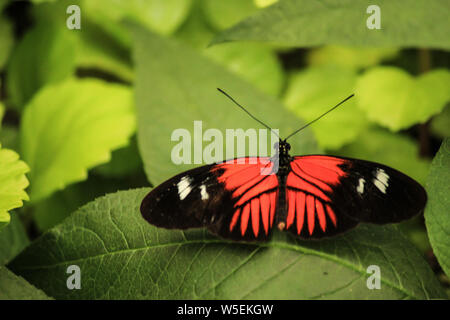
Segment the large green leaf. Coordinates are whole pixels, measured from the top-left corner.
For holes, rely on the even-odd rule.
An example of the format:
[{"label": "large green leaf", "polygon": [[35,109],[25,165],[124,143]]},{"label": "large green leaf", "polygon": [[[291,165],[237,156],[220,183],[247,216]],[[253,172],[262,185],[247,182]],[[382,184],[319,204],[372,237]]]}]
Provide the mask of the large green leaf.
[{"label": "large green leaf", "polygon": [[442,112],[435,117],[433,119],[431,123],[431,131],[435,134],[443,138],[450,137],[450,105],[448,105]]},{"label": "large green leaf", "polygon": [[[448,17],[450,13],[450,8],[445,1],[435,0],[396,1],[388,0],[379,0],[375,3],[367,0],[324,0],[320,1],[300,0],[283,0],[265,9],[217,35],[212,43],[241,40],[249,40],[266,41],[296,46],[314,46],[326,44],[362,46],[430,47],[432,48],[449,49],[450,45]],[[374,4],[379,5],[381,12],[381,29],[368,29],[366,22],[370,15],[366,13],[367,8]]]},{"label": "large green leaf", "polygon": [[370,128],[360,133],[356,140],[340,149],[337,153],[344,156],[378,162],[392,167],[405,173],[424,185],[430,165],[430,160],[419,158],[419,149],[417,143],[405,135],[392,133],[386,130],[378,128]]},{"label": "large green leaf", "polygon": [[410,127],[412,125],[426,121],[432,116],[439,113],[450,100],[450,91],[447,84],[450,83],[450,71],[443,69],[437,69],[426,73],[416,78],[413,77],[401,69],[393,67],[374,67],[362,75],[358,81],[356,87],[356,97],[358,105],[361,109],[365,110],[369,119],[394,131]]},{"label": "large green leaf", "polygon": [[5,227],[0,230],[0,267],[8,263],[28,245],[29,241],[19,217],[15,214],[12,214],[10,223]]},{"label": "large green leaf", "polygon": [[47,300],[51,299],[45,293],[31,285],[25,280],[21,277],[17,276],[5,267],[0,267],[0,300]]},{"label": "large green leaf", "polygon": [[15,49],[8,64],[6,84],[12,105],[19,109],[23,109],[25,105],[36,92],[40,88],[46,84],[58,82],[68,77],[73,73],[75,66],[75,44],[74,39],[65,27],[51,23],[41,22],[25,35],[18,44]]},{"label": "large green leaf", "polygon": [[[148,224],[141,216],[139,210],[140,202],[149,189],[139,189],[108,195],[85,206],[73,214],[60,225],[51,230],[34,242],[9,265],[12,270],[49,294],[60,299],[302,299],[310,298],[337,299],[413,299],[444,298],[445,294],[426,262],[416,250],[395,228],[364,225],[344,236],[322,241],[297,241],[288,234],[276,232],[271,242],[258,244],[233,243],[213,237],[203,231],[182,231],[159,229]],[[69,265],[78,265],[81,271],[81,290],[67,290],[66,283],[67,277],[66,270]],[[369,265],[379,265],[381,276],[381,289],[368,290],[366,284],[369,275],[366,271]]]},{"label": "large green leaf", "polygon": [[450,138],[446,138],[442,144],[441,147],[433,161],[427,182],[428,203],[425,212],[425,219],[429,237],[434,253],[447,276],[450,276],[450,210],[450,187],[449,183],[450,179]]},{"label": "large green leaf", "polygon": [[[171,149],[178,143],[170,141],[174,129],[185,128],[192,133],[195,120],[202,120],[203,132],[210,128],[217,128],[225,137],[226,129],[249,128],[261,128],[261,126],[238,108],[229,100],[217,91],[218,86],[232,95],[243,105],[273,128],[280,128],[280,134],[285,136],[301,126],[302,122],[285,110],[281,104],[272,98],[261,93],[246,82],[201,55],[191,48],[187,48],[170,40],[161,38],[141,28],[134,26],[135,50],[134,54],[136,74],[136,95],[138,126],[138,144],[148,178],[155,185],[185,169],[193,167],[193,165],[175,165],[171,159]],[[310,132],[305,130],[302,137],[290,140],[294,152],[299,153],[317,152]],[[204,142],[203,147],[210,143]]]},{"label": "large green leaf", "polygon": [[27,164],[19,159],[19,155],[14,151],[7,149],[2,149],[0,144],[0,229],[10,222],[9,210],[23,206],[23,200],[28,200],[28,196],[24,189],[28,186],[29,182],[25,175],[29,170]]},{"label": "large green leaf", "polygon": [[88,169],[109,161],[111,151],[124,146],[128,144],[128,140],[135,131],[135,117],[131,91],[129,87],[96,80],[78,80],[70,79],[60,84],[47,86],[40,91],[28,104],[22,119],[21,134],[21,147],[24,159],[29,163],[31,169],[30,178],[32,184],[31,195],[32,201],[36,201],[45,197],[71,183],[86,179]]},{"label": "large green leaf", "polygon": [[[328,65],[308,68],[303,71],[293,74],[290,80],[285,95],[284,100],[288,108],[307,121],[312,121],[324,113],[354,92],[354,88],[357,77],[356,71],[350,68]],[[367,121],[364,113],[356,107],[355,99],[351,99],[343,105],[313,125],[311,128],[315,134],[320,146],[324,148],[338,148],[345,144],[354,140],[358,135],[367,125]]]}]

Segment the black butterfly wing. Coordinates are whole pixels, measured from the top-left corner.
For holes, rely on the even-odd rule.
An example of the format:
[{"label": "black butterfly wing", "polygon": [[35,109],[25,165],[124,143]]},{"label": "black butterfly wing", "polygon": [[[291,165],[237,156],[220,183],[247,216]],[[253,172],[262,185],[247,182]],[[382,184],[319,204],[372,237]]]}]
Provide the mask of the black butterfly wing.
[{"label": "black butterfly wing", "polygon": [[354,227],[360,222],[383,224],[397,222],[410,218],[423,211],[427,199],[425,191],[421,185],[406,175],[392,168],[376,163],[368,161],[337,157],[317,155],[295,157],[290,164],[291,170],[287,178],[286,186],[287,190],[286,195],[287,208],[286,227],[289,231],[303,238],[319,238],[331,236],[344,232]]},{"label": "black butterfly wing", "polygon": [[251,158],[247,157],[201,167],[187,171],[168,180],[151,191],[143,200],[141,206],[141,214],[147,221],[156,226],[172,229],[182,229],[206,227],[213,233],[227,239],[252,241],[253,240],[264,240],[268,238],[270,229],[273,223],[278,193],[278,178],[270,171],[273,165],[269,158]]}]

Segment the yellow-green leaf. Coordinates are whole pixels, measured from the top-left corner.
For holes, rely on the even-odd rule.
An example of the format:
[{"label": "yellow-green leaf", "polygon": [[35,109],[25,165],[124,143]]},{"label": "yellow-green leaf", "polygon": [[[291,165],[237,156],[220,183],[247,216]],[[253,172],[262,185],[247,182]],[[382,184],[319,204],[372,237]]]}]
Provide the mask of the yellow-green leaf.
[{"label": "yellow-green leaf", "polygon": [[70,79],[60,84],[48,86],[40,90],[27,106],[22,119],[21,134],[21,147],[24,158],[31,167],[30,179],[32,186],[30,195],[33,202],[41,199],[71,183],[87,179],[87,170],[95,166],[109,161],[113,150],[127,145],[131,136],[135,131],[135,117],[132,90],[126,86],[108,83],[97,80],[78,80]]},{"label": "yellow-green leaf", "polygon": [[19,159],[19,155],[14,151],[7,149],[2,149],[0,144],[0,229],[10,222],[10,215],[8,211],[20,207],[23,205],[23,200],[28,200],[28,195],[24,190],[29,184],[28,180],[25,175],[29,170],[27,164]]},{"label": "yellow-green leaf", "polygon": [[450,82],[450,71],[443,69],[437,69],[426,73],[416,78],[399,68],[381,66],[372,68],[361,76],[358,80],[356,87],[356,99],[360,108],[366,112],[369,119],[394,131],[396,131],[407,128],[415,124],[424,122],[434,115],[440,113],[450,99],[450,92],[448,85]]}]

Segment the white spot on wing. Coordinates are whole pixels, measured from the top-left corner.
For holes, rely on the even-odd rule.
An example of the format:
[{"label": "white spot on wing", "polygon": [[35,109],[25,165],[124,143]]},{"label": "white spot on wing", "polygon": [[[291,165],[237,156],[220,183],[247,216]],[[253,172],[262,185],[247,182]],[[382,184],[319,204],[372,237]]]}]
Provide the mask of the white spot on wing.
[{"label": "white spot on wing", "polygon": [[190,185],[191,181],[192,181],[190,177],[189,176],[185,176],[178,182],[177,186],[178,188],[178,192],[180,199],[180,200],[184,200],[188,195],[191,191],[192,189]]},{"label": "white spot on wing", "polygon": [[383,193],[386,193],[386,189],[389,185],[388,180],[389,182],[389,175],[382,169],[377,169],[376,173],[375,174],[375,178],[373,181],[374,185]]},{"label": "white spot on wing", "polygon": [[205,185],[201,185],[200,187],[201,197],[202,200],[207,200],[209,198],[209,194],[207,192],[206,187]]},{"label": "white spot on wing", "polygon": [[365,182],[366,182],[364,178],[360,178],[359,180],[359,184],[356,189],[359,194],[363,194],[364,190],[364,186]]}]

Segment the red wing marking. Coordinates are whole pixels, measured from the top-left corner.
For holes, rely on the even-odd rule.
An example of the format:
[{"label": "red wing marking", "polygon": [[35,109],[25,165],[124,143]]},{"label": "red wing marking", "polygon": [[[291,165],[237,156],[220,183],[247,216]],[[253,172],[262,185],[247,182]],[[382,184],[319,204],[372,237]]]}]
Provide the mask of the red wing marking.
[{"label": "red wing marking", "polygon": [[271,201],[269,195],[270,194],[265,193],[260,195],[260,199],[261,215],[265,233],[266,235],[268,234],[269,226],[269,212],[271,205]]},{"label": "red wing marking", "polygon": [[288,206],[286,220],[287,230],[295,225],[297,234],[301,234],[304,226],[308,235],[312,235],[315,231],[315,227],[317,226],[316,230],[326,231],[327,227],[327,216],[331,221],[333,226],[337,227],[337,220],[336,215],[331,207],[331,201],[330,197],[335,186],[340,183],[340,179],[348,174],[339,166],[346,164],[347,160],[333,157],[316,155],[318,156],[304,156],[294,157],[294,159],[290,164],[292,171],[288,174],[286,182],[287,191],[286,198]]},{"label": "red wing marking", "polygon": [[226,190],[231,192],[231,197],[235,202],[234,206],[236,210],[232,216],[229,228],[231,233],[240,220],[240,232],[243,237],[249,228],[249,223],[251,223],[251,229],[255,238],[260,234],[260,226],[264,227],[264,233],[267,235],[273,224],[277,200],[279,183],[276,174],[271,172],[274,164],[267,158],[252,158],[238,159],[215,165],[211,171],[219,173],[218,182],[223,183]]},{"label": "red wing marking", "polygon": [[260,204],[260,200],[259,198],[255,198],[251,200],[251,207],[252,223],[252,227],[255,237],[258,237],[259,230],[260,210],[259,211]]},{"label": "red wing marking", "polygon": [[300,234],[303,227],[305,211],[306,196],[305,193],[301,192],[297,192],[296,212],[297,214],[297,233]]},{"label": "red wing marking", "polygon": [[295,217],[295,204],[296,192],[292,190],[288,190],[287,193],[288,200],[287,198],[287,200],[289,204],[288,208],[288,212],[286,222],[286,228],[289,229],[293,222]]},{"label": "red wing marking", "polygon": [[324,231],[325,233],[326,225],[326,219],[324,209],[322,203],[316,198],[315,200],[317,216],[318,216],[319,224],[323,232]]},{"label": "red wing marking", "polygon": [[[291,166],[294,171],[299,174],[301,174],[296,171],[300,171],[312,178],[306,179],[314,183],[314,180],[319,180],[330,186],[338,184],[340,177],[344,177],[348,174],[339,167],[345,163],[349,163],[347,160],[329,156],[313,155],[311,156],[301,156],[295,157],[291,164]],[[296,165],[292,166],[292,164],[293,163]]]},{"label": "red wing marking", "polygon": [[248,224],[249,217],[250,211],[250,204],[247,204],[242,211],[241,220],[241,234],[244,235],[246,231]]},{"label": "red wing marking", "polygon": [[291,187],[296,189],[305,191],[318,197],[326,201],[331,201],[328,196],[325,195],[324,192],[312,184],[303,179],[299,177],[294,173],[291,171],[288,175],[286,183],[287,187]]},{"label": "red wing marking", "polygon": [[308,230],[310,235],[312,235],[314,229],[315,219],[315,215],[314,198],[312,195],[308,195],[307,194],[306,199],[307,216]]},{"label": "red wing marking", "polygon": [[336,216],[332,208],[328,205],[326,205],[326,207],[327,213],[334,225],[335,226],[337,225],[337,221]]}]

